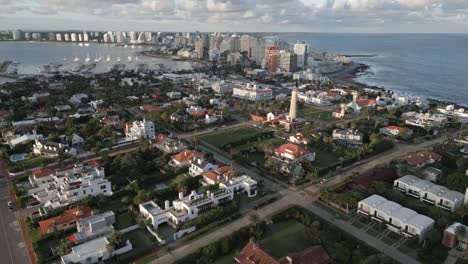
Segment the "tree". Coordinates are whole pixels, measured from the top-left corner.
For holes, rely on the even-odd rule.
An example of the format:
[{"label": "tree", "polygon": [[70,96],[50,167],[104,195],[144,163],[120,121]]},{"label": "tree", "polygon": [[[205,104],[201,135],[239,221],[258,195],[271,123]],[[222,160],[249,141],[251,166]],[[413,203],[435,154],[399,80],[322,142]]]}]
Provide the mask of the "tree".
[{"label": "tree", "polygon": [[460,241],[462,239],[466,236],[467,233],[467,229],[466,226],[462,225],[460,225],[456,227],[455,232],[456,234]]},{"label": "tree", "polygon": [[118,230],[114,229],[113,230],[108,241],[109,241],[108,245],[105,247],[109,250],[107,251],[112,251],[115,249],[121,248],[123,245],[123,240],[122,236]]},{"label": "tree", "polygon": [[61,256],[62,256],[66,255],[70,253],[72,248],[72,244],[71,242],[67,240],[63,240],[58,250],[58,254]]}]

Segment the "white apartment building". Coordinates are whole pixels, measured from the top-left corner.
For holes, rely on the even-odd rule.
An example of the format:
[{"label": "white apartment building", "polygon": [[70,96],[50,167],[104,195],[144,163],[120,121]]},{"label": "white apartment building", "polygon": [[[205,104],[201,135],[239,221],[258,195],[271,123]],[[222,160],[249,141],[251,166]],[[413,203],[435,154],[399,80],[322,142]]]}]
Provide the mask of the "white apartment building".
[{"label": "white apartment building", "polygon": [[301,92],[297,95],[299,100],[304,102],[307,104],[311,104],[324,106],[327,105],[331,105],[332,98],[328,96],[327,92],[321,91],[311,91]]},{"label": "white apartment building", "polygon": [[386,224],[387,228],[392,231],[407,237],[411,237],[418,236],[421,242],[433,228],[434,224],[434,220],[426,216],[419,214],[412,210],[404,207],[394,202],[388,200],[383,197],[375,194],[359,202],[357,212],[366,216],[370,216],[372,220]]},{"label": "white apartment building", "polygon": [[162,223],[167,223],[171,225],[177,225],[192,220],[215,207],[225,204],[233,200],[235,194],[246,192],[250,198],[256,195],[257,182],[252,179],[248,176],[245,175],[240,177],[231,179],[230,181],[220,185],[220,189],[213,192],[208,191],[206,193],[197,193],[193,190],[189,195],[184,197],[183,193],[179,193],[179,199],[173,201],[172,206],[169,201],[165,201],[165,207],[163,208],[159,207],[155,202],[151,201],[139,205],[140,213],[145,217],[150,220],[151,224],[156,231]]},{"label": "white apartment building", "polygon": [[420,113],[414,112],[407,112],[402,114],[402,118],[404,119],[406,124],[407,124],[424,128],[427,127],[435,127],[439,128],[445,126],[445,125],[448,121],[447,117],[441,114]]},{"label": "white apartment building", "polygon": [[347,144],[352,145],[361,145],[363,142],[363,133],[358,131],[359,130],[348,129],[342,130],[338,129],[334,129],[332,134],[333,140]]},{"label": "white apartment building", "polygon": [[105,179],[105,175],[104,168],[92,165],[90,166],[84,166],[81,164],[77,164],[71,169],[63,171],[58,171],[36,180],[31,178],[30,180],[33,185],[32,189],[28,190],[28,194],[32,196],[42,205],[45,211],[61,207],[80,200],[90,196],[94,196],[103,195],[108,196],[112,195],[111,182]]},{"label": "white apartment building", "polygon": [[425,202],[450,211],[453,212],[458,208],[463,205],[465,196],[462,193],[451,190],[443,186],[435,184],[431,182],[417,177],[412,175],[406,175],[394,181],[393,187],[398,190],[406,194],[414,197],[420,199],[421,202]]},{"label": "white apartment building", "polygon": [[313,72],[312,70],[308,69],[305,71],[297,72],[293,74],[293,80],[306,80],[324,82],[329,82],[329,78],[319,73]]},{"label": "white apartment building", "polygon": [[148,121],[145,119],[142,121],[135,121],[132,123],[127,123],[125,129],[126,139],[130,141],[133,140],[137,140],[143,138],[147,139],[151,139],[155,138],[155,129],[154,124],[152,121]]},{"label": "white apartment building", "polygon": [[273,98],[273,94],[272,89],[267,87],[263,87],[254,83],[247,83],[245,87],[239,86],[235,86],[233,89],[233,97],[249,100],[256,101],[265,101],[272,100]]},{"label": "white apartment building", "polygon": [[439,112],[445,115],[454,117],[458,117],[464,120],[468,120],[468,112],[463,108],[455,109],[455,106],[453,105],[449,105],[444,108],[441,107],[439,108],[438,109]]},{"label": "white apartment building", "polygon": [[297,67],[303,68],[306,65],[308,49],[308,44],[302,43],[296,43],[298,44],[294,44],[294,54],[298,55],[297,56]]},{"label": "white apartment building", "polygon": [[212,90],[217,93],[220,94],[232,93],[234,87],[234,83],[230,82],[226,82],[225,80],[221,80],[223,81],[216,82],[212,84]]}]

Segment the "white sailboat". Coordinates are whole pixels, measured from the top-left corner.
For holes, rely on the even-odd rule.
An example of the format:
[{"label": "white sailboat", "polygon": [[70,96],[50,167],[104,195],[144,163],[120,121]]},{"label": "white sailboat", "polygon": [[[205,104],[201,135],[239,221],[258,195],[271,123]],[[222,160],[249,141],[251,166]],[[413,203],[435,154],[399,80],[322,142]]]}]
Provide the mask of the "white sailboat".
[{"label": "white sailboat", "polygon": [[107,62],[111,61],[111,58],[109,54],[106,59]]},{"label": "white sailboat", "polygon": [[89,63],[91,59],[90,58],[89,54],[88,54],[85,60],[86,63]]},{"label": "white sailboat", "polygon": [[130,56],[128,56],[128,61],[132,61],[132,57]]},{"label": "white sailboat", "polygon": [[80,60],[77,56],[74,58],[74,62],[78,62]]},{"label": "white sailboat", "polygon": [[120,60],[120,57],[117,57],[117,61],[120,62],[121,58]]}]

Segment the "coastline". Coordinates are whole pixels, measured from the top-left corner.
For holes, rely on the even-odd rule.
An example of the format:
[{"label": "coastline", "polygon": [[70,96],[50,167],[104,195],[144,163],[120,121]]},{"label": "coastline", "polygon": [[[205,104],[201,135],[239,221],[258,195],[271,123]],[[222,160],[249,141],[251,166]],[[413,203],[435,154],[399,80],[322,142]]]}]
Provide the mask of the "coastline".
[{"label": "coastline", "polygon": [[[395,90],[386,88],[382,86],[370,85],[356,80],[360,75],[371,74],[367,72],[371,69],[371,66],[363,63],[359,63],[353,61],[342,71],[326,75],[328,77],[334,81],[340,84],[353,88],[369,88],[382,91],[391,91],[395,93],[400,92]],[[430,104],[441,105],[453,105],[459,108],[464,108],[468,107],[468,106],[464,105],[451,101],[441,99],[426,97],[422,95],[408,95],[410,96],[419,97],[429,101]]]}]

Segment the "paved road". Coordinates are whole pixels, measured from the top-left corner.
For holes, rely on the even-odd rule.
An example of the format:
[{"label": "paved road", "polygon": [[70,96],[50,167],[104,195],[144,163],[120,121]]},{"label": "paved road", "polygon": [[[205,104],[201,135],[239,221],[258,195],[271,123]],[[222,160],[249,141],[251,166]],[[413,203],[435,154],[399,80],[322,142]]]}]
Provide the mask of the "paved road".
[{"label": "paved road", "polygon": [[8,185],[6,175],[0,171],[0,259],[1,257],[0,263],[5,264],[25,264],[30,262],[25,246],[18,221],[15,213],[9,211],[7,204],[10,199],[8,189]]}]

